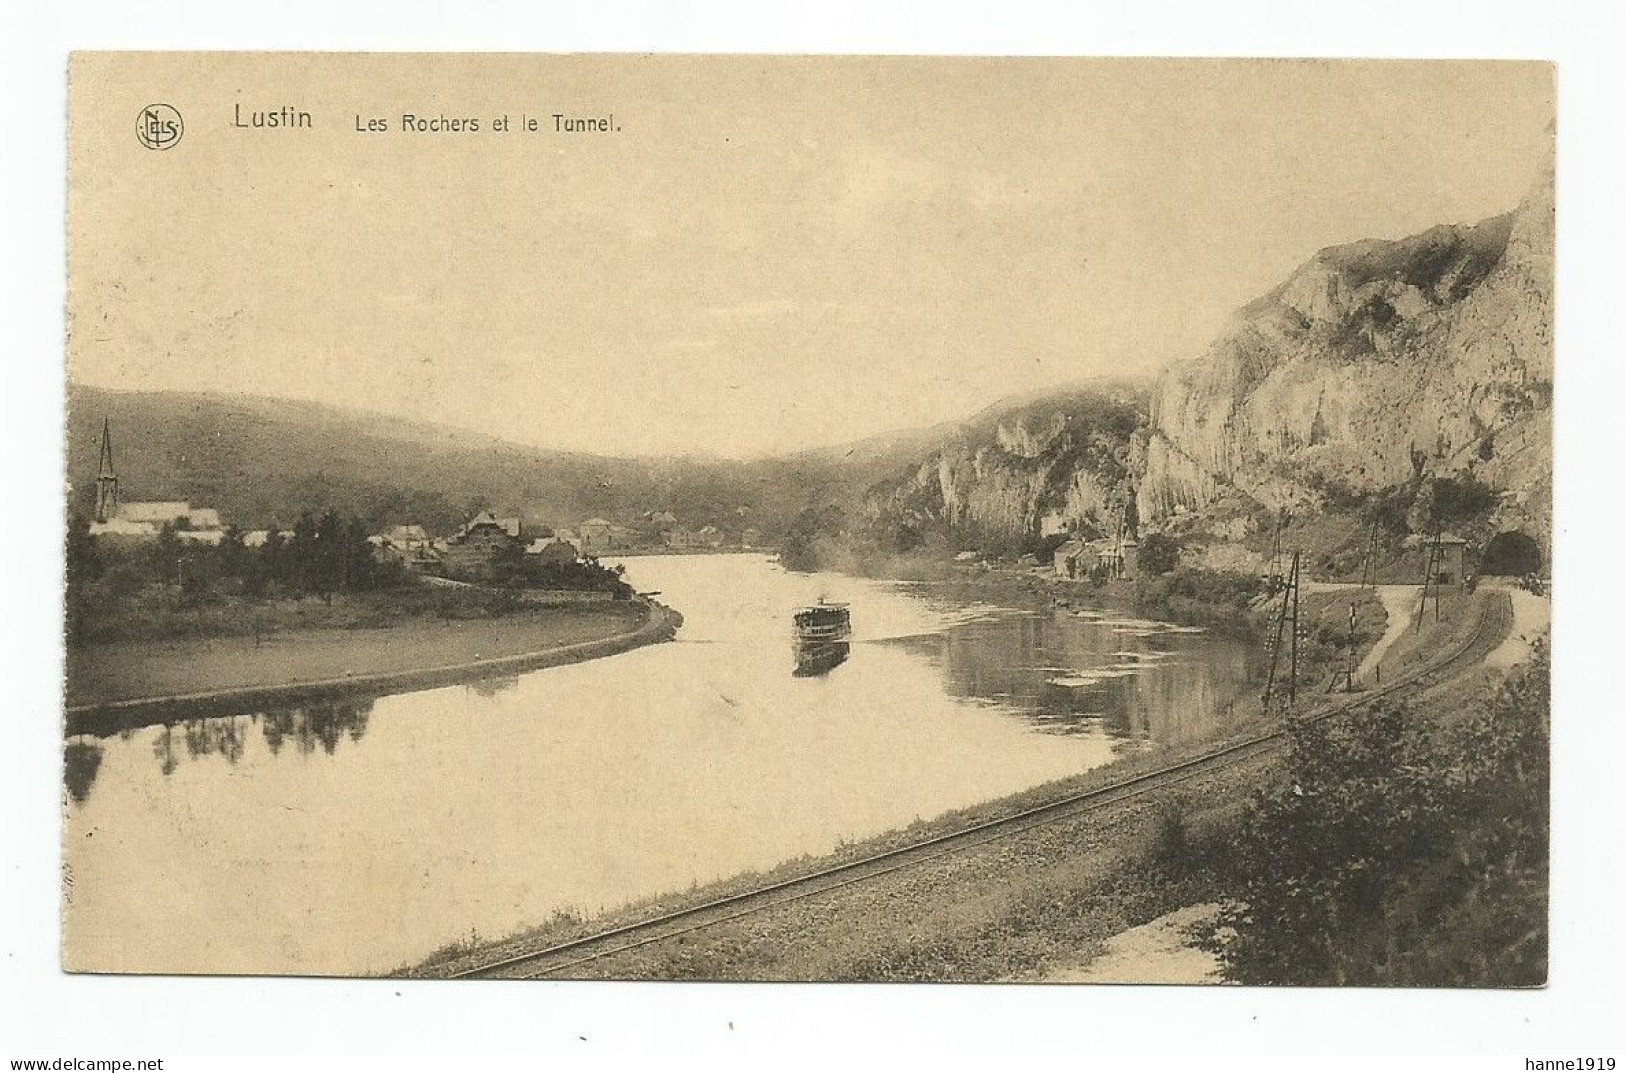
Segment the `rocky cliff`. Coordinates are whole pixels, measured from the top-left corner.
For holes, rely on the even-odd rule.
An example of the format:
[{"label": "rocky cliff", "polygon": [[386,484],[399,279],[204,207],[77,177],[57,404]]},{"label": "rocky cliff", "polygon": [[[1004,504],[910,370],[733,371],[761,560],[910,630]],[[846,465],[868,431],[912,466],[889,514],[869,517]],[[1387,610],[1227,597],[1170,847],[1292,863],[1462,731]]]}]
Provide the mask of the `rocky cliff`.
[{"label": "rocky cliff", "polygon": [[1148,392],[1120,383],[1007,401],[956,427],[932,430],[886,455],[888,476],[871,485],[863,505],[874,542],[905,547],[932,531],[947,531],[954,545],[1011,552],[1054,532],[1111,533],[1120,525],[1178,528],[1233,547],[1284,508],[1302,519],[1328,507],[1346,513],[1362,509],[1370,493],[1404,484],[1413,499],[1421,478],[1472,477],[1493,503],[1480,528],[1517,527],[1545,541],[1550,528],[1554,188],[1549,168],[1516,211],[1469,226],[1442,226],[1396,241],[1368,240],[1322,250],[1275,288],[1243,308],[1203,354],[1169,368]]},{"label": "rocky cliff", "polygon": [[1547,532],[1550,524],[1553,253],[1554,212],[1550,171],[1515,212],[1470,226],[1441,226],[1399,241],[1364,241],[1323,250],[1272,291],[1242,309],[1202,356],[1167,370],[1151,396],[1150,428],[1134,448],[1140,518],[1154,522],[1185,511],[1202,512],[1229,498],[1275,508],[1312,508],[1338,492],[1364,492],[1401,482],[1420,472],[1438,476],[1468,473],[1508,494],[1502,510],[1507,522]]},{"label": "rocky cliff", "polygon": [[871,489],[866,506],[870,524],[880,530],[918,532],[942,525],[984,546],[1011,550],[1038,533],[1071,530],[1114,531],[1132,508],[1134,482],[1130,468],[1130,438],[1144,422],[1144,391],[1123,385],[1102,385],[1030,400],[1017,400],[997,406],[954,430],[899,480],[880,481]]}]

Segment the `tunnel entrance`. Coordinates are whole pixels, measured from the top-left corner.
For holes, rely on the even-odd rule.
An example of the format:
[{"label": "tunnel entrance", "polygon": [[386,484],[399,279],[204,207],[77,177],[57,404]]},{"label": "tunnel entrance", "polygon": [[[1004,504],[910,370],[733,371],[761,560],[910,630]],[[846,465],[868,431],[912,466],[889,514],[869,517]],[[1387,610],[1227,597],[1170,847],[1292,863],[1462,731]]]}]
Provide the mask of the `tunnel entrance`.
[{"label": "tunnel entrance", "polygon": [[1522,576],[1539,573],[1543,565],[1539,545],[1534,539],[1519,531],[1506,531],[1496,535],[1485,547],[1480,566],[1480,574],[1494,576]]}]

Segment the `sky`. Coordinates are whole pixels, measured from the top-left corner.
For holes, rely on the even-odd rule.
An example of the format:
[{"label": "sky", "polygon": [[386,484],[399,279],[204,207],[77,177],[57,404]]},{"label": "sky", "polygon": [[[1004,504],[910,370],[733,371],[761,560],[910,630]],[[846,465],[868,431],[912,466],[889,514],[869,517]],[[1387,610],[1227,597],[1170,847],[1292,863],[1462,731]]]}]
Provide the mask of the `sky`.
[{"label": "sky", "polygon": [[[1474,221],[1515,208],[1551,147],[1552,68],[1512,63],[604,57],[80,54],[70,81],[70,380],[104,387],[252,393],[306,399],[472,429],[529,445],[613,454],[761,457],[964,417],[1001,397],[1101,375],[1145,374],[1199,355],[1232,313],[1324,246]],[[136,117],[155,101],[174,105],[186,127],[173,149],[149,151],[135,137]],[[401,115],[479,119],[479,132],[403,132]],[[310,129],[254,129],[252,114],[287,107],[312,114]],[[614,133],[555,133],[554,114],[614,117]],[[357,131],[378,117],[389,131]]]}]

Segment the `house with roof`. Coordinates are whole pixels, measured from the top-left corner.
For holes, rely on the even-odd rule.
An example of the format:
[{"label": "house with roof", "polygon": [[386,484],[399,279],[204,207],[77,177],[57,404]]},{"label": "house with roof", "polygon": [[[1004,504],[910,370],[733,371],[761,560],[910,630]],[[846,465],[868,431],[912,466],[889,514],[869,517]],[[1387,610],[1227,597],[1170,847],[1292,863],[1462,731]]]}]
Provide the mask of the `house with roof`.
[{"label": "house with roof", "polygon": [[441,569],[449,576],[478,580],[490,580],[497,575],[500,564],[505,561],[517,561],[525,552],[524,526],[518,517],[499,518],[489,511],[483,511],[472,518],[448,541],[441,555]]},{"label": "house with roof", "polygon": [[1069,579],[1078,579],[1093,576],[1098,570],[1110,579],[1133,579],[1137,569],[1138,542],[1129,537],[1085,541],[1078,539],[1070,539],[1057,546],[1053,554],[1052,565],[1057,576]]},{"label": "house with roof", "polygon": [[1440,532],[1432,535],[1414,534],[1405,539],[1405,547],[1419,548],[1424,566],[1424,584],[1430,573],[1432,582],[1445,585],[1462,583],[1466,578],[1466,553],[1469,542],[1460,536],[1447,532]]},{"label": "house with roof", "polygon": [[594,555],[613,548],[613,526],[608,520],[596,517],[582,522],[577,529],[582,554]]},{"label": "house with roof", "polygon": [[1055,548],[1052,561],[1054,571],[1057,576],[1067,579],[1076,579],[1087,576],[1095,561],[1095,556],[1086,543],[1080,540],[1072,539],[1064,542]]},{"label": "house with roof", "polygon": [[527,560],[541,565],[564,564],[572,564],[578,561],[578,549],[570,542],[556,535],[551,535],[534,539],[524,548]]},{"label": "house with roof", "polygon": [[[242,537],[242,545],[247,548],[264,548],[269,542],[272,530],[264,529],[246,531]],[[281,542],[285,544],[293,539],[295,533],[290,528],[276,531]]]},{"label": "house with roof", "polygon": [[634,529],[613,523],[601,518],[591,518],[581,523],[577,529],[580,550],[583,555],[595,556],[619,549],[631,548],[639,544],[639,533]]},{"label": "house with roof", "polygon": [[722,532],[715,525],[706,525],[697,530],[678,528],[671,533],[669,543],[672,547],[692,549],[701,548],[716,548],[721,546],[724,540]]}]

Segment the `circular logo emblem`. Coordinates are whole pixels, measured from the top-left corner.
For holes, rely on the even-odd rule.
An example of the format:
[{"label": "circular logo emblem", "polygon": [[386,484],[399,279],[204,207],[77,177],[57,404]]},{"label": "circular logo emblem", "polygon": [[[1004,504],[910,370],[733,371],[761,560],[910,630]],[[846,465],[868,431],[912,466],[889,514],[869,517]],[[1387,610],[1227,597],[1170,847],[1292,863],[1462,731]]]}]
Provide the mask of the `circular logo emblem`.
[{"label": "circular logo emblem", "polygon": [[151,150],[167,150],[177,144],[182,136],[184,128],[180,113],[172,106],[160,103],[147,106],[142,110],[138,119],[137,136],[142,145]]}]

